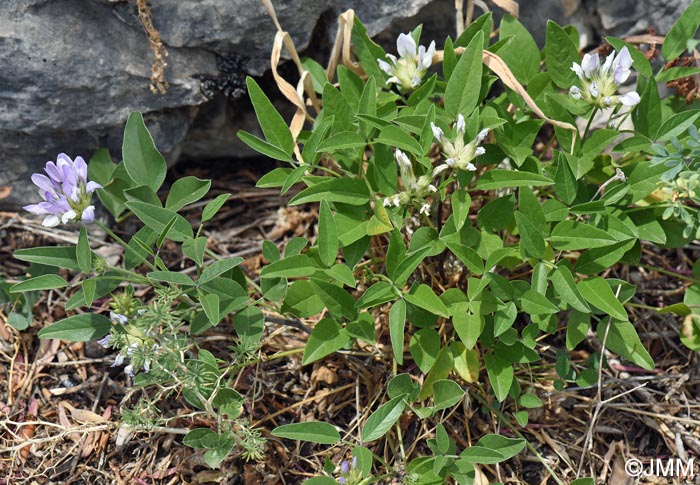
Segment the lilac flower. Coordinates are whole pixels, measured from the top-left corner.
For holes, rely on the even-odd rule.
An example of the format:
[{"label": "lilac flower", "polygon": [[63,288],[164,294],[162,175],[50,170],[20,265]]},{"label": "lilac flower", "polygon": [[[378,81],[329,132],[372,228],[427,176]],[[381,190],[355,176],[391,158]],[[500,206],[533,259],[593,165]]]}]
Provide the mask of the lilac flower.
[{"label": "lilac flower", "polygon": [[351,463],[346,460],[343,461],[340,466],[341,476],[338,480],[338,483],[348,485],[356,484],[361,482],[363,477],[361,472],[357,466],[357,458],[358,457],[354,456]]},{"label": "lilac flower", "polygon": [[462,114],[459,114],[455,126],[456,138],[453,140],[448,139],[444,134],[443,130],[431,122],[431,126],[434,136],[439,144],[441,145],[443,154],[447,157],[444,163],[435,168],[434,173],[439,173],[448,168],[458,168],[462,170],[475,171],[476,167],[472,162],[476,157],[485,153],[484,148],[478,145],[488,136],[489,130],[485,128],[479,132],[474,140],[469,143],[465,144],[464,139],[464,134],[466,130],[466,123]]},{"label": "lilac flower", "polygon": [[113,312],[110,312],[109,316],[111,321],[116,324],[126,325],[128,323],[128,319],[125,315]]},{"label": "lilac flower", "polygon": [[76,157],[75,161],[62,153],[58,155],[56,163],[49,161],[45,167],[45,171],[48,176],[41,174],[33,174],[31,178],[33,183],[39,188],[39,194],[44,201],[36,204],[26,205],[24,209],[35,214],[45,215],[42,225],[49,227],[55,227],[61,223],[78,222],[94,222],[94,207],[91,203],[92,192],[102,187],[99,183],[87,181],[87,165],[82,157]]},{"label": "lilac flower", "polygon": [[101,339],[97,340],[97,343],[101,346],[105,348],[109,348],[112,338],[111,334],[107,334],[106,336]]},{"label": "lilac flower", "polygon": [[387,80],[387,84],[394,83],[399,85],[405,89],[410,90],[414,89],[420,85],[423,77],[432,63],[432,58],[435,53],[435,43],[433,40],[427,49],[422,45],[417,47],[415,41],[411,35],[401,33],[397,40],[397,51],[400,57],[397,59],[395,55],[389,54],[386,55],[391,62],[391,64],[381,59],[377,59],[380,68],[391,77]]},{"label": "lilac flower", "polygon": [[571,68],[576,74],[580,81],[581,86],[572,86],[569,91],[571,97],[575,99],[582,99],[591,104],[600,108],[612,107],[620,104],[631,107],[640,102],[640,95],[633,91],[620,95],[615,94],[619,87],[629,78],[631,71],[632,59],[626,46],[616,55],[615,50],[607,57],[602,65],[598,54],[585,54],[580,65],[574,62]]},{"label": "lilac flower", "polygon": [[135,375],[134,370],[133,372],[133,367],[130,363],[130,365],[128,365],[124,368],[124,372],[128,377],[132,377],[132,379]]}]

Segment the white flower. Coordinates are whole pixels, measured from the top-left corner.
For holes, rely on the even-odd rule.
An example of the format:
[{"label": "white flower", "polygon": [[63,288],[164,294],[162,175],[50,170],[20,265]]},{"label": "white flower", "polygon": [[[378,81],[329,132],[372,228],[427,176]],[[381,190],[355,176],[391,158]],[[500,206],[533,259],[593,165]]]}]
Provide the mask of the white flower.
[{"label": "white flower", "polygon": [[135,375],[135,374],[133,370],[133,366],[130,364],[124,368],[124,372],[128,377],[132,377],[132,379]]},{"label": "white flower", "polygon": [[[399,168],[401,183],[403,189],[400,193],[387,197],[383,198],[383,205],[387,207],[394,205],[396,208],[409,205],[417,207],[421,203],[421,208],[424,206],[430,207],[424,201],[430,194],[438,192],[438,188],[431,182],[450,166],[445,164],[435,167],[432,172],[416,177],[411,160],[402,150],[396,148],[394,156],[396,162]],[[436,126],[433,131],[440,130]]]},{"label": "white flower", "polygon": [[571,97],[578,100],[582,99],[590,104],[602,108],[613,106],[619,103],[630,107],[639,103],[639,95],[635,92],[630,92],[623,95],[615,95],[618,89],[629,77],[631,73],[632,59],[626,46],[622,48],[617,56],[614,50],[601,66],[599,54],[585,54],[580,64],[574,63],[571,68],[579,79],[581,86],[573,86],[568,90]]},{"label": "white flower", "polygon": [[425,214],[423,215],[429,216],[430,212],[430,205],[426,203],[422,205],[419,212],[421,213],[419,214]]},{"label": "white flower", "polygon": [[579,100],[582,98],[581,89],[577,86],[573,86],[569,88],[569,93],[571,97],[577,100]]},{"label": "white flower", "polygon": [[440,127],[436,126],[432,121],[431,124],[431,128],[433,132],[435,139],[439,142],[441,142],[444,137],[444,133]]},{"label": "white flower", "polygon": [[589,92],[591,96],[595,98],[599,97],[600,93],[597,86],[597,82],[594,81],[590,83],[589,88]]},{"label": "white flower", "polygon": [[444,171],[448,169],[450,167],[446,164],[442,164],[436,167],[435,167],[432,174],[433,178],[435,178],[439,175]]},{"label": "white flower", "polygon": [[399,58],[391,54],[386,55],[391,63],[385,61],[381,59],[376,59],[381,70],[391,77],[387,80],[387,84],[393,83],[399,85],[403,88],[408,90],[413,89],[420,85],[421,81],[427,70],[432,64],[432,58],[435,53],[435,41],[432,42],[427,49],[422,45],[417,47],[415,41],[411,35],[401,33],[397,39],[397,50]]},{"label": "white flower", "polygon": [[466,129],[466,125],[464,117],[461,113],[458,116],[456,126],[457,135],[460,136],[464,134]]},{"label": "white flower", "polygon": [[[478,145],[485,140],[489,133],[489,129],[482,129],[472,141],[465,144],[464,139],[464,134],[466,131],[466,123],[462,114],[459,114],[455,124],[455,130],[456,136],[454,141],[448,139],[443,135],[438,140],[442,148],[442,152],[446,157],[444,164],[437,167],[434,172],[439,170],[438,174],[447,167],[454,168],[458,168],[462,170],[475,171],[476,168],[472,162],[476,157],[485,153],[485,149]],[[434,132],[440,128],[434,127],[432,132]]]}]

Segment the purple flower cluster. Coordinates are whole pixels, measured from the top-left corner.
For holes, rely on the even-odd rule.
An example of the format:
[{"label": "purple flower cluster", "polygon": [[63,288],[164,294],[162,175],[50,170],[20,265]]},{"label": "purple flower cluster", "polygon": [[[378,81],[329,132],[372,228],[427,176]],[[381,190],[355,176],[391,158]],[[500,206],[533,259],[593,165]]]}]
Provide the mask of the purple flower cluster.
[{"label": "purple flower cluster", "polygon": [[358,467],[357,458],[355,455],[352,459],[352,463],[345,460],[341,463],[341,476],[338,480],[338,483],[342,485],[351,485],[359,483],[362,479],[362,474]]},{"label": "purple flower cluster", "polygon": [[74,160],[62,153],[57,156],[56,162],[48,161],[45,167],[45,171],[48,176],[36,173],[31,176],[32,181],[39,189],[39,194],[44,201],[36,204],[26,205],[24,209],[35,214],[45,215],[42,225],[49,227],[55,227],[61,223],[78,222],[94,222],[94,207],[91,203],[93,191],[102,187],[99,183],[87,181],[87,165],[83,158],[79,156]]}]

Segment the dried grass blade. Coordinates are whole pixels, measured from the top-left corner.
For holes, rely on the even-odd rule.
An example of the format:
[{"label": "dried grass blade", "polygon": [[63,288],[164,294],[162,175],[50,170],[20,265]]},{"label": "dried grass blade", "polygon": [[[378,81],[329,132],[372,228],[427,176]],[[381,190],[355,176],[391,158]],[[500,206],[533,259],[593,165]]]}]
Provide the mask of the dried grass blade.
[{"label": "dried grass blade", "polygon": [[494,4],[501,8],[514,17],[519,18],[519,4],[512,0],[492,0]]}]

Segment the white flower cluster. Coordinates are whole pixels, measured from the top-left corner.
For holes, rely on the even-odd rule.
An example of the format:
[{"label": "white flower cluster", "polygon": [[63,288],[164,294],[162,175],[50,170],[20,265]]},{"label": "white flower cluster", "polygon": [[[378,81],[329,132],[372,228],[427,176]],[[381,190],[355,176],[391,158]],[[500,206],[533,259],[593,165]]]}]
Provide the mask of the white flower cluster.
[{"label": "white flower cluster", "polygon": [[438,189],[432,183],[433,179],[448,167],[446,166],[440,166],[435,168],[430,176],[426,174],[417,178],[413,169],[412,163],[408,156],[398,148],[395,152],[395,159],[399,169],[403,191],[390,197],[386,197],[383,202],[384,206],[392,206],[399,207],[419,203],[421,204],[420,211],[421,214],[429,215],[430,205],[424,200],[429,194],[437,192]]},{"label": "white flower cluster", "polygon": [[471,142],[465,143],[464,139],[466,124],[464,117],[460,113],[455,124],[455,139],[448,139],[441,128],[431,122],[431,127],[435,138],[441,147],[443,154],[446,158],[444,162],[434,168],[431,173],[416,177],[411,160],[405,153],[398,149],[395,152],[395,159],[399,169],[403,191],[384,199],[383,204],[388,207],[392,206],[397,207],[413,205],[420,206],[419,213],[428,216],[430,212],[430,204],[424,199],[439,190],[432,182],[445,171],[451,169],[457,169],[469,171],[476,171],[476,166],[472,163],[475,158],[485,153],[485,149],[479,145],[485,140],[489,132],[488,128],[481,130]]},{"label": "white flower cluster", "polygon": [[627,80],[631,73],[632,59],[626,46],[616,55],[614,50],[601,66],[599,54],[584,54],[581,64],[573,63],[572,69],[579,78],[581,86],[572,86],[569,91],[570,95],[575,99],[582,99],[592,105],[602,108],[614,107],[619,104],[630,107],[639,103],[640,97],[638,93],[631,91],[622,95],[617,95],[616,93],[621,84]]},{"label": "white flower cluster", "polygon": [[398,60],[393,54],[386,54],[387,58],[391,61],[391,64],[381,59],[377,59],[379,67],[391,77],[387,80],[387,84],[394,83],[408,90],[413,89],[419,86],[425,74],[432,63],[432,58],[435,53],[435,43],[433,40],[427,49],[422,45],[417,47],[415,41],[411,35],[401,33],[397,40],[397,51],[399,55]]},{"label": "white flower cluster", "polygon": [[474,140],[465,144],[464,139],[464,135],[466,128],[465,120],[462,114],[459,114],[456,124],[456,136],[454,140],[448,139],[441,128],[431,123],[432,130],[435,138],[442,148],[442,152],[446,158],[444,165],[447,168],[456,168],[469,171],[475,171],[476,167],[472,162],[476,157],[485,153],[485,149],[479,145],[485,140],[489,133],[489,129],[484,129],[479,132]]}]

